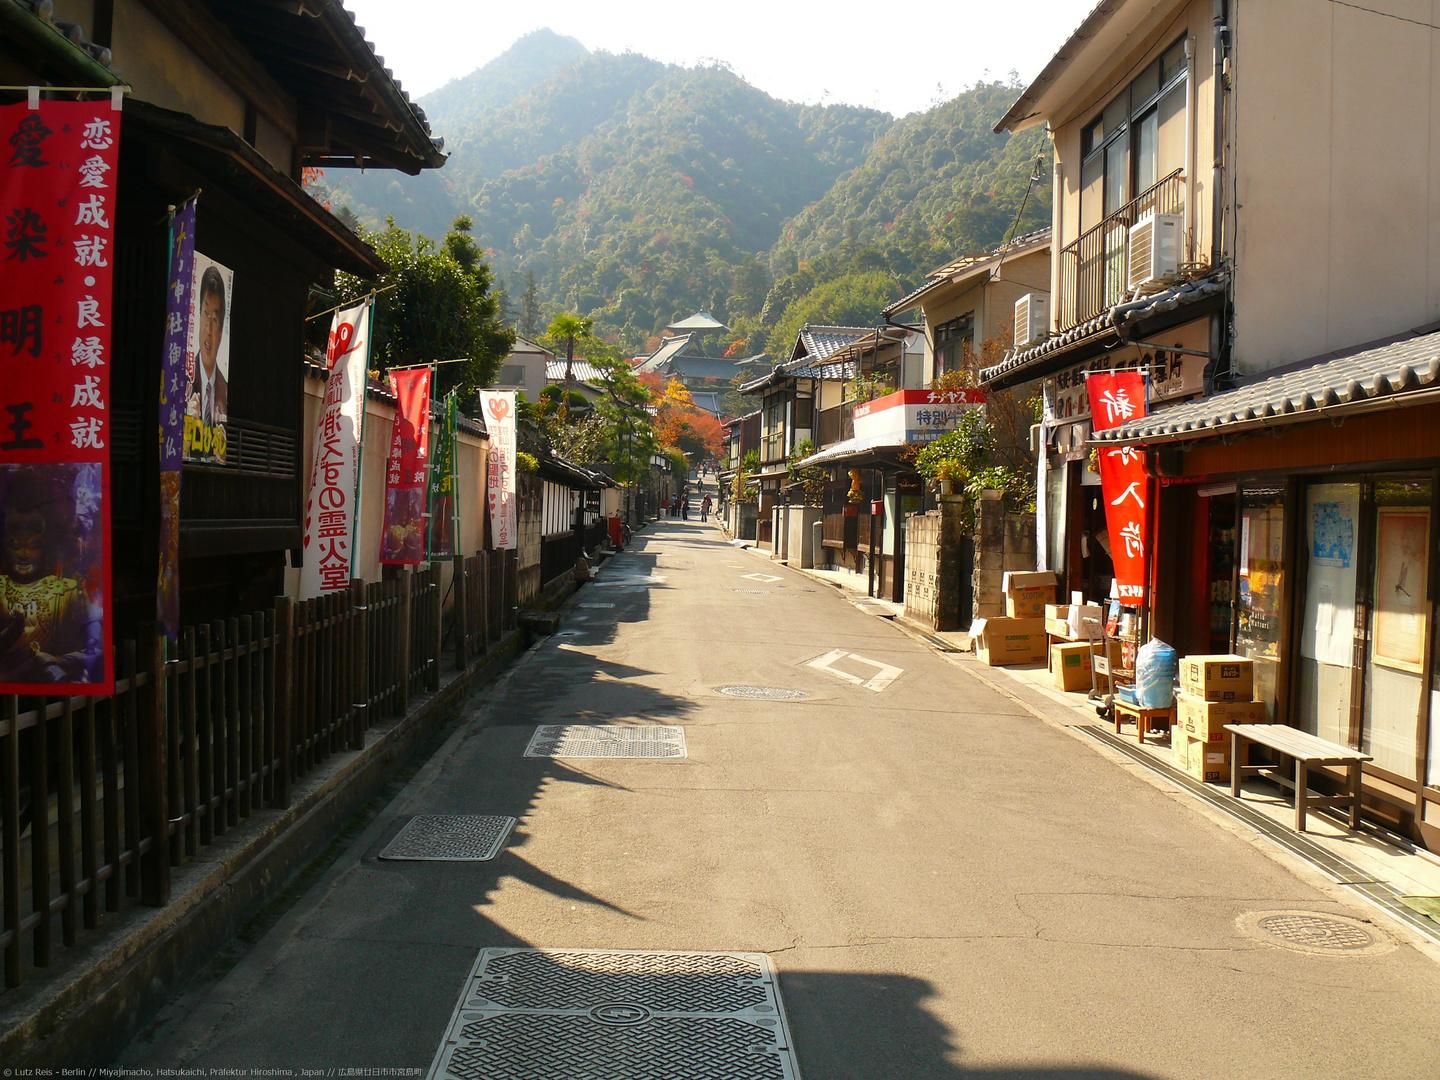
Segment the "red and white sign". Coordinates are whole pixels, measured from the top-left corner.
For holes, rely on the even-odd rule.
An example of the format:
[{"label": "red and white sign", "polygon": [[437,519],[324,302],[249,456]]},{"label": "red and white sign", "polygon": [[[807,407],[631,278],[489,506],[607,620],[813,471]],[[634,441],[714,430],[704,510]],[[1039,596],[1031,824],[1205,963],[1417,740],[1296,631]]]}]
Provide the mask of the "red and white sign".
[{"label": "red and white sign", "polygon": [[487,497],[492,533],[492,547],[497,550],[517,549],[516,396],[514,391],[481,390],[479,394],[481,410],[489,436],[487,479]]},{"label": "red and white sign", "polygon": [[121,114],[111,102],[44,102],[32,109],[23,104],[0,107],[0,536],[0,692],[26,694],[106,694],[113,688],[110,498],[111,400],[109,390],[115,211]]},{"label": "red and white sign", "polygon": [[380,561],[387,564],[410,565],[425,562],[425,512],[428,489],[428,457],[430,426],[430,394],[432,370],[426,366],[389,373],[391,391],[397,397],[397,409],[388,460],[385,509]]},{"label": "red and white sign", "polygon": [[[1144,602],[1149,521],[1147,510],[1152,491],[1151,481],[1145,470],[1143,449],[1131,446],[1102,446],[1100,453],[1100,474],[1118,596],[1123,603],[1137,605]],[[1147,414],[1145,376],[1137,371],[1089,374],[1087,389],[1092,409],[1094,430],[1102,432]]]},{"label": "red and white sign", "polygon": [[352,575],[366,375],[370,349],[371,303],[369,299],[335,313],[328,341],[326,390],[317,424],[305,521],[304,550],[300,597],[305,600],[348,588]]},{"label": "red and white sign", "polygon": [[984,405],[985,393],[981,389],[968,388],[957,390],[907,390],[894,392],[854,407],[854,437],[857,448],[910,445],[927,443],[957,428],[959,419],[967,410]]}]

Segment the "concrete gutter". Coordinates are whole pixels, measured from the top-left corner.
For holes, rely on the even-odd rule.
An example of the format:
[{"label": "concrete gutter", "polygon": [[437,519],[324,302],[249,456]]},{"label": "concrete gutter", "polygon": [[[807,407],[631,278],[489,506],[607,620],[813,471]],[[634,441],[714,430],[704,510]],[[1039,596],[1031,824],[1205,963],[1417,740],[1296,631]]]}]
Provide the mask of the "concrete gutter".
[{"label": "concrete gutter", "polygon": [[34,973],[30,981],[0,997],[0,1060],[11,1066],[87,1067],[107,1064],[256,912],[280,893],[290,878],[314,859],[401,767],[431,746],[471,694],[492,681],[524,646],[524,631],[510,633],[488,657],[465,673],[453,674],[437,693],[419,702],[406,717],[370,729],[364,750],[340,752],[295,787],[289,809],[260,811],[173,872],[173,900],[161,909],[130,903],[119,914],[107,915],[77,948],[62,950],[57,965]]}]

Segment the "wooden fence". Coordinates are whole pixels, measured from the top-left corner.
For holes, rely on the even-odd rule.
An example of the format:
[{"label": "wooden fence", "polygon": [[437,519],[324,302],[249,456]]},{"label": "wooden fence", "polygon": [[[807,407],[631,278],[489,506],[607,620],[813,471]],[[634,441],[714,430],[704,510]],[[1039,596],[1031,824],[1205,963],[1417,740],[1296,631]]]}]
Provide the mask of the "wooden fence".
[{"label": "wooden fence", "polygon": [[[125,896],[153,906],[169,902],[171,870],[264,807],[288,807],[293,784],[339,750],[362,748],[366,729],[383,717],[404,716],[411,696],[440,689],[444,629],[438,565],[305,602],[282,597],[267,611],[181,630],[172,658],[158,623],[143,626],[137,640],[118,642],[116,692],[106,697],[0,698],[0,890],[5,987],[19,986],[27,963],[43,968],[52,962],[56,920],[63,946],[74,946],[80,929],[97,928],[102,910],[118,912]],[[504,587],[513,551],[456,560],[456,586],[448,612],[460,671],[482,657],[516,624]]]}]

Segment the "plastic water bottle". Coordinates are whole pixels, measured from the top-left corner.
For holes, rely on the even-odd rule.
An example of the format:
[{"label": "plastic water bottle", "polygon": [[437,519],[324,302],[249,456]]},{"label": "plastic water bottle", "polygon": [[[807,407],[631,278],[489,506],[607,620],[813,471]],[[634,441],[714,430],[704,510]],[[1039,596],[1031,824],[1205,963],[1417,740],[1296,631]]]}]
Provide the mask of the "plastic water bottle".
[{"label": "plastic water bottle", "polygon": [[1135,671],[1135,690],[1139,706],[1146,709],[1168,709],[1173,703],[1174,686],[1178,673],[1178,657],[1173,647],[1158,639],[1153,639],[1138,649]]}]

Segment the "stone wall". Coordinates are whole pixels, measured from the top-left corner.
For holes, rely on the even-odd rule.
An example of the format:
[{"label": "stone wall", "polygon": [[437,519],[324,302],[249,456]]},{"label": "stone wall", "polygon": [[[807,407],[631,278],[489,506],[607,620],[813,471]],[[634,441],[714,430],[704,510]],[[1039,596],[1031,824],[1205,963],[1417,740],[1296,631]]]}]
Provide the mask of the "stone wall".
[{"label": "stone wall", "polygon": [[1036,566],[1035,514],[1031,513],[1008,513],[999,493],[985,492],[977,502],[975,509],[975,553],[973,579],[975,618],[1000,617],[1005,615],[1005,603],[1002,585],[1004,571],[1033,571]]},{"label": "stone wall", "polygon": [[908,618],[939,631],[960,630],[965,619],[961,592],[970,586],[966,576],[970,553],[963,529],[963,502],[960,496],[940,496],[940,508],[923,514],[912,514],[905,521],[905,611]]}]

